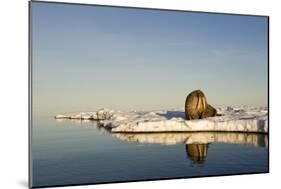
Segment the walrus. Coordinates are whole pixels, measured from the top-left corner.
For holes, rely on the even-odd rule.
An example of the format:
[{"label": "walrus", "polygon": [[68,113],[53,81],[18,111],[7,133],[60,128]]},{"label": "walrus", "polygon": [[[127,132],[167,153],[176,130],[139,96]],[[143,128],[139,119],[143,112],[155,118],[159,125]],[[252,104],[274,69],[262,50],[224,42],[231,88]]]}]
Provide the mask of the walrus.
[{"label": "walrus", "polygon": [[192,91],[186,98],[185,105],[185,111],[186,119],[188,120],[197,119],[201,119],[215,116],[217,113],[216,109],[207,103],[207,100],[204,94],[201,90],[194,90],[196,91]]},{"label": "walrus", "polygon": [[191,159],[192,161],[197,163],[200,164],[204,163],[207,158],[208,152],[208,144],[186,144],[185,146],[187,157]]}]

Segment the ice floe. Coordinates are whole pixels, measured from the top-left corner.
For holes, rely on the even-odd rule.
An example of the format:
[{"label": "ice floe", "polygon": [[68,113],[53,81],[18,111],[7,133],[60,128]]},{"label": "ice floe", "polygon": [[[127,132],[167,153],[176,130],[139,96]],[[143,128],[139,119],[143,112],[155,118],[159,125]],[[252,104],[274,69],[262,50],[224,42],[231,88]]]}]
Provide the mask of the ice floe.
[{"label": "ice floe", "polygon": [[99,121],[101,126],[111,130],[113,133],[120,132],[130,132],[134,133],[143,132],[187,132],[210,131],[242,132],[247,132],[268,133],[268,112],[266,108],[260,107],[217,107],[217,112],[223,116],[210,117],[198,120],[186,120],[184,111],[182,109],[154,111],[143,111],[123,112],[103,109],[93,112],[67,113],[55,116],[56,119],[90,119]]},{"label": "ice floe", "polygon": [[101,120],[110,119],[111,117],[114,113],[114,111],[112,110],[104,109],[104,108],[96,111],[90,112],[80,112],[76,113],[74,112],[62,114],[59,114],[55,116],[55,119],[77,119],[94,120]]}]

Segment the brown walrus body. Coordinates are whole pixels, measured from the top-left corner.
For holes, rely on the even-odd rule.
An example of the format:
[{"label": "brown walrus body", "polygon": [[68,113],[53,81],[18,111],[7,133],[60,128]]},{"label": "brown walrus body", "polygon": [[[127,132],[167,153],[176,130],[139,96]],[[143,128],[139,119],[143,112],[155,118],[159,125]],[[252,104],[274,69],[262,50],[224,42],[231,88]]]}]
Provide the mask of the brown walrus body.
[{"label": "brown walrus body", "polygon": [[202,117],[203,118],[212,117],[218,115],[216,109],[211,106],[212,105],[207,104],[207,107],[205,111],[203,112]]},{"label": "brown walrus body", "polygon": [[216,109],[207,103],[207,100],[204,94],[201,90],[196,90],[192,92],[187,96],[185,104],[185,112],[186,118],[187,120],[196,119],[201,119],[203,118],[215,116],[217,112]]}]

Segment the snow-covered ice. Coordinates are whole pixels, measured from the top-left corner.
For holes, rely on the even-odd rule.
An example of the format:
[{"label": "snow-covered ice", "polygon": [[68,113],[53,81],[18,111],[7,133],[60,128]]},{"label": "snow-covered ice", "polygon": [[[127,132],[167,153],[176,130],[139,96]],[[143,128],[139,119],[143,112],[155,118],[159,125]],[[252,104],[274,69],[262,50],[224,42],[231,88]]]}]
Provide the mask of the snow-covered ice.
[{"label": "snow-covered ice", "polygon": [[80,112],[76,113],[74,112],[62,114],[59,114],[55,116],[55,119],[77,119],[94,120],[101,120],[110,119],[114,112],[113,110],[109,110],[103,108],[96,111],[90,112]]},{"label": "snow-covered ice", "polygon": [[64,118],[71,119],[88,119],[99,120],[101,126],[111,130],[113,132],[184,132],[211,131],[241,132],[249,132],[268,133],[268,112],[266,108],[258,107],[247,107],[218,107],[217,110],[222,116],[211,117],[198,120],[186,120],[184,111],[183,109],[154,111],[147,112],[143,111],[124,112],[108,110],[109,109],[102,109],[95,112],[86,112],[62,114],[55,116],[56,119],[60,119]]}]

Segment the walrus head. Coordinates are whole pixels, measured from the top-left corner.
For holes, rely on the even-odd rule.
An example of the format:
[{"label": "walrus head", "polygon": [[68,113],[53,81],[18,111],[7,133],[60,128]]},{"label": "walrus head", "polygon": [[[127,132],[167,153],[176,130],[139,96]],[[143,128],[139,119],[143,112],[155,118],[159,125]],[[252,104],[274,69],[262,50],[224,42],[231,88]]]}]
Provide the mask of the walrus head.
[{"label": "walrus head", "polygon": [[200,90],[194,90],[196,91],[192,91],[186,98],[185,105],[185,110],[186,118],[187,120],[196,119],[201,119],[203,118],[215,116],[217,112],[216,109],[207,103],[207,100],[204,93]]}]

